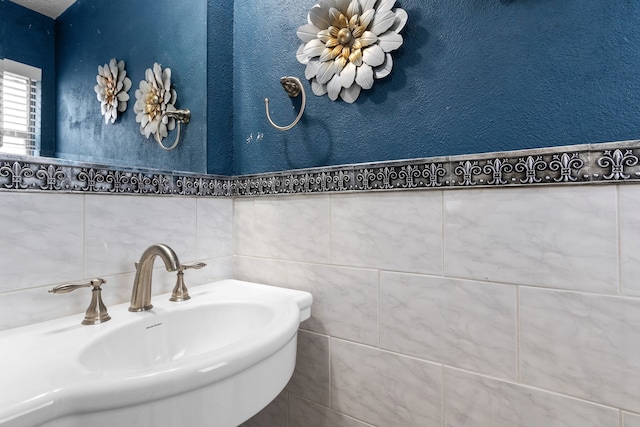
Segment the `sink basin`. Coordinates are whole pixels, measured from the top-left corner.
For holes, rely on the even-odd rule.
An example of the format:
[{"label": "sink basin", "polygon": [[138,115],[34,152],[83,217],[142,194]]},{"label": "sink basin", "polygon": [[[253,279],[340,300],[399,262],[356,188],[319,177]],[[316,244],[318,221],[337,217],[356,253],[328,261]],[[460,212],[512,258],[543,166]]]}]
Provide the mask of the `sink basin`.
[{"label": "sink basin", "polygon": [[81,315],[0,332],[0,362],[3,367],[0,376],[0,426],[29,426],[66,427],[94,425],[221,427],[235,427],[251,417],[277,396],[287,383],[294,369],[298,325],[310,316],[311,295],[304,292],[233,280],[227,280],[191,288],[191,300],[178,303],[168,302],[170,294],[153,297],[154,309],[138,313],[129,312],[126,304],[108,308],[113,320],[96,326],[80,326]]}]

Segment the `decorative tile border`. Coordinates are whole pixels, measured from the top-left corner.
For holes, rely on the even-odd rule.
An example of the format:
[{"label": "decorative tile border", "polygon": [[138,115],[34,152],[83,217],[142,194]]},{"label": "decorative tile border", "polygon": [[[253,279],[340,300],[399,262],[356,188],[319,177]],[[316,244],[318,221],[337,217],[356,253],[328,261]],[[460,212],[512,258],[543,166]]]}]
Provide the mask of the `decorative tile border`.
[{"label": "decorative tile border", "polygon": [[120,169],[115,167],[50,159],[13,156],[0,157],[0,191],[55,191],[66,192],[231,197],[359,191],[427,189],[485,188],[492,187],[616,183],[640,182],[640,140],[600,144],[558,147],[542,149],[374,163],[317,168],[231,177],[160,171],[148,169]]}]

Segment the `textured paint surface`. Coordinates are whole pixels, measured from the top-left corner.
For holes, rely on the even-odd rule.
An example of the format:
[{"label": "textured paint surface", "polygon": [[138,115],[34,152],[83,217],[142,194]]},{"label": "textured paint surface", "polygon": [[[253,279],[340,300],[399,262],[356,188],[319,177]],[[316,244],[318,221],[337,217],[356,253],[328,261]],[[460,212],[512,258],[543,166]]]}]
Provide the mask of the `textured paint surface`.
[{"label": "textured paint surface", "polygon": [[[79,0],[56,20],[57,108],[57,157],[111,163],[126,166],[138,166],[164,169],[206,172],[207,105],[207,5],[205,1],[189,2],[177,2],[165,0]],[[172,83],[178,93],[176,107],[191,109],[192,121],[182,129],[181,142],[174,151],[166,152],[159,147],[153,138],[147,139],[141,134],[134,115],[135,92],[147,69],[152,67],[155,61],[172,70]],[[107,63],[113,57],[125,61],[128,76],[132,81],[128,108],[114,124],[105,124],[94,90],[98,66]],[[165,145],[172,145],[176,134],[174,130],[165,141]]]},{"label": "textured paint surface", "polygon": [[207,73],[208,77],[207,96],[207,115],[208,119],[207,138],[207,171],[212,174],[231,175],[233,171],[232,159],[233,149],[231,142],[231,136],[233,132],[233,32],[233,0],[208,0],[207,51]]},{"label": "textured paint surface", "polygon": [[301,123],[289,132],[279,132],[269,126],[264,111],[264,97],[270,97],[273,119],[280,125],[294,121],[298,107],[282,90],[277,80],[286,74],[304,78],[304,67],[294,58],[299,42],[295,30],[306,21],[307,13],[316,0],[236,0],[235,5],[234,52],[234,173],[239,174],[339,164],[508,150],[632,139],[638,137],[640,126],[640,26],[640,3],[635,1],[605,2],[598,0],[432,0],[399,0],[395,5],[408,11],[409,21],[402,33],[405,43],[395,54],[392,75],[376,82],[371,90],[364,91],[353,106],[313,95],[307,80],[303,81],[309,95],[307,109]]},{"label": "textured paint surface", "polygon": [[43,107],[41,115],[41,154],[49,156],[53,154],[55,143],[55,74],[55,24],[54,20],[8,1],[0,0],[0,58],[6,58],[42,69],[41,100]]}]

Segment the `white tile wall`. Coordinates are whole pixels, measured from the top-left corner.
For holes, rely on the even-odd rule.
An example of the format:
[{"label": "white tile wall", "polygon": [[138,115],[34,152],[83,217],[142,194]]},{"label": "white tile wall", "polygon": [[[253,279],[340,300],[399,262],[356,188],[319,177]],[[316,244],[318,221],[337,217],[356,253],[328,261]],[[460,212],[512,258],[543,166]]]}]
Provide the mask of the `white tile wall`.
[{"label": "white tile wall", "polygon": [[446,369],[444,378],[445,390],[445,427],[512,427],[516,426],[539,427],[619,427],[618,410],[580,400],[548,393],[537,389],[477,375],[453,369]]},{"label": "white tile wall", "polygon": [[[237,277],[269,280],[273,284],[309,290],[316,296],[311,321],[303,323],[298,353],[300,362],[288,388],[287,425],[293,426],[549,427],[640,427],[640,298],[640,245],[640,226],[636,225],[640,203],[640,185],[612,185],[483,189],[479,190],[382,192],[246,199],[235,200],[234,225],[234,272]],[[328,228],[329,240],[317,239],[318,247],[300,249],[301,243],[291,244],[305,223],[317,222],[312,234]],[[251,240],[274,245],[275,250],[251,249]],[[277,221],[277,232],[267,229]],[[299,249],[306,255],[293,256]]]},{"label": "white tile wall", "polygon": [[492,189],[451,191],[445,193],[445,276],[454,277],[613,294],[617,294],[617,251],[616,190],[615,186],[589,187],[574,187]]},{"label": "white tile wall", "polygon": [[508,379],[516,379],[517,348],[516,333],[516,287],[465,281],[438,277],[434,277],[382,272],[380,282],[380,347],[404,354],[410,355]]},{"label": "white tile wall", "polygon": [[[105,299],[108,305],[128,300],[133,276],[132,264],[146,246],[161,240],[173,246],[184,261],[207,261],[208,268],[190,272],[186,279],[189,286],[230,276],[312,291],[316,297],[312,319],[302,325],[298,355],[300,362],[290,384],[272,406],[246,424],[252,426],[324,426],[371,427],[394,426],[571,426],[640,426],[640,281],[640,229],[635,222],[640,201],[640,185],[609,185],[320,195],[226,199],[172,198],[68,194],[0,193],[0,249],[0,330],[84,311],[89,297],[78,292],[66,295],[51,295],[45,291],[57,283],[87,279],[93,274],[106,274]],[[154,271],[154,294],[170,290],[176,278],[159,265]]]},{"label": "white tile wall", "polygon": [[[29,193],[15,193],[3,192],[0,196],[0,279],[0,330],[79,313],[79,321],[90,300],[90,294],[81,290],[68,294],[55,295],[46,291],[55,285],[64,282],[77,282],[103,275],[107,282],[103,288],[103,298],[107,307],[130,300],[134,263],[149,245],[159,242],[167,243],[175,250],[182,262],[203,261],[209,265],[201,270],[190,270],[185,276],[186,285],[192,286],[232,276],[232,222],[233,202],[229,199],[202,199],[183,197],[170,197]],[[159,260],[154,273],[154,294],[169,292],[175,283],[175,273],[167,273]]]}]

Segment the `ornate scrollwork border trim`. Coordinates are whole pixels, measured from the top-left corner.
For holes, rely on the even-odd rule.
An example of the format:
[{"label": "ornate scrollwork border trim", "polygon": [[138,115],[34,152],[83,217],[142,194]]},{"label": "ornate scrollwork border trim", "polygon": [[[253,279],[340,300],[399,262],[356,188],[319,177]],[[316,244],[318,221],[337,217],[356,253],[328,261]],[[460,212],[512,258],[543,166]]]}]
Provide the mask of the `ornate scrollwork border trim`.
[{"label": "ornate scrollwork border trim", "polygon": [[160,171],[151,169],[130,169],[53,159],[3,155],[0,159],[0,191],[48,191],[83,193],[156,195],[215,197],[231,197],[359,191],[430,189],[486,188],[524,186],[624,183],[640,182],[640,140],[494,153],[348,165],[229,177],[225,176]]}]

